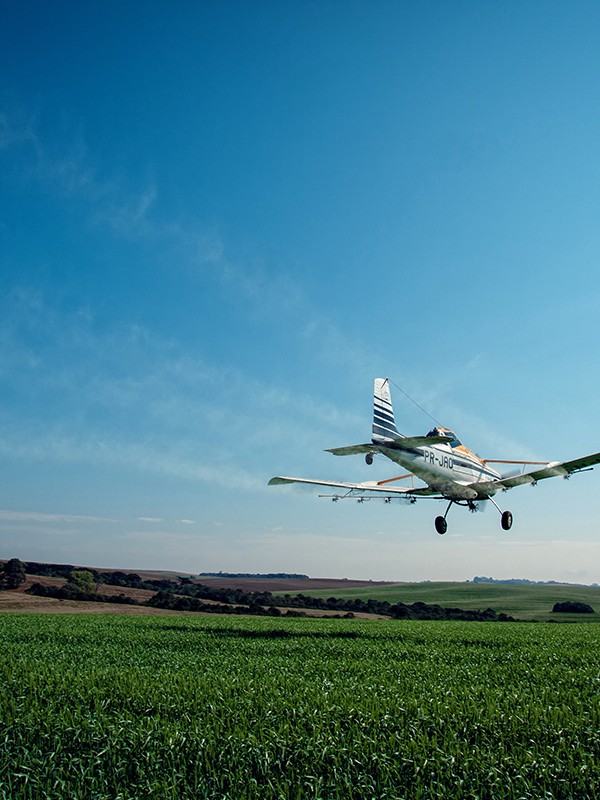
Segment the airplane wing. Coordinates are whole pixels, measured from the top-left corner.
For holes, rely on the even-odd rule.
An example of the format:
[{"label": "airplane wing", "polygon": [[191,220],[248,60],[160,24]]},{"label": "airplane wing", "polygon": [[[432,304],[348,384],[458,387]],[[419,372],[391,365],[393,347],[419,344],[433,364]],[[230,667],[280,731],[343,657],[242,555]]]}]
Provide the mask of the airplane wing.
[{"label": "airplane wing", "polygon": [[530,472],[494,481],[483,482],[471,485],[480,493],[483,491],[496,489],[500,486],[504,489],[508,489],[525,484],[531,484],[543,479],[558,476],[568,477],[572,474],[590,468],[594,465],[600,463],[600,453],[596,453],[581,458],[565,462],[551,462],[540,469]]},{"label": "airplane wing", "polygon": [[269,480],[268,485],[281,485],[285,484],[298,483],[344,489],[349,491],[382,493],[388,496],[395,495],[420,496],[432,496],[440,494],[428,487],[418,488],[417,489],[405,487],[391,487],[388,485],[382,485],[374,481],[370,481],[359,483],[341,482],[304,478],[277,476]]},{"label": "airplane wing", "polygon": [[[389,441],[381,442],[381,445],[388,449],[409,449],[453,441],[452,438],[447,436],[417,436],[415,437],[402,437]],[[373,452],[378,450],[378,443],[362,444],[328,449],[325,451],[339,456],[350,455]]]}]

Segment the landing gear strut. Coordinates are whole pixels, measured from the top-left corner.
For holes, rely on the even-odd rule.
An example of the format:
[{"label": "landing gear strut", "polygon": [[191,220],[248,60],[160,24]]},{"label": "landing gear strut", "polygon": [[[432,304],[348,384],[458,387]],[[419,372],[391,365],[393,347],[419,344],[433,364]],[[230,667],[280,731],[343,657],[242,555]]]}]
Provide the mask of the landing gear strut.
[{"label": "landing gear strut", "polygon": [[446,533],[448,525],[447,524],[446,517],[452,505],[453,501],[450,501],[445,512],[444,516],[439,516],[435,518],[435,528],[438,534],[442,535]]},{"label": "landing gear strut", "polygon": [[513,522],[513,516],[511,512],[507,510],[503,512],[492,497],[487,497],[501,514],[501,526],[503,530],[507,531],[511,529]]}]

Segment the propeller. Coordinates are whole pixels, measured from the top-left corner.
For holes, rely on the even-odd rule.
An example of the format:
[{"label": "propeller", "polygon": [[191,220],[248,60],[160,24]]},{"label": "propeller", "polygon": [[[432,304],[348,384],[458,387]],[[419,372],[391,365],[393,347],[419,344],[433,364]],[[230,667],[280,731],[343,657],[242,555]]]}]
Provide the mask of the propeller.
[{"label": "propeller", "polygon": [[538,466],[546,466],[548,462],[512,460],[490,459],[483,459],[483,462],[487,464],[491,463],[520,465],[521,469],[515,468],[501,474],[501,478],[504,479],[515,477],[524,473],[525,472],[524,467],[529,465]]},{"label": "propeller", "polygon": [[501,474],[501,478],[504,479],[515,477],[523,473],[520,469],[513,469],[506,472],[502,472]]}]

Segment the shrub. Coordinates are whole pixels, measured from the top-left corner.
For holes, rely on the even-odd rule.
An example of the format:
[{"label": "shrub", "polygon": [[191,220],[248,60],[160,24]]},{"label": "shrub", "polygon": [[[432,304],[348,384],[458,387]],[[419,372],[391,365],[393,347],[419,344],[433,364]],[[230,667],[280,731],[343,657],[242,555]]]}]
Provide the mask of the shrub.
[{"label": "shrub", "polygon": [[553,607],[552,612],[555,613],[595,613],[594,609],[589,605],[583,602],[575,601],[565,601],[561,602],[557,602]]}]

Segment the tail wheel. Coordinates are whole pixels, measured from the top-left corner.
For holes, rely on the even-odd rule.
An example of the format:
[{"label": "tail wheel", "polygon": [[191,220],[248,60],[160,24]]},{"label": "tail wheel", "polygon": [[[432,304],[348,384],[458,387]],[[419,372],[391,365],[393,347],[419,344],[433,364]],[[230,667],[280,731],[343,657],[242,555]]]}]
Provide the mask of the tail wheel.
[{"label": "tail wheel", "polygon": [[372,465],[374,460],[373,455],[372,453],[367,453],[365,456],[365,461],[367,465]]},{"label": "tail wheel", "polygon": [[501,525],[504,530],[508,531],[512,527],[513,521],[513,517],[511,511],[503,511],[501,518]]},{"label": "tail wheel", "polygon": [[438,534],[442,535],[447,532],[447,523],[446,519],[442,516],[435,517],[435,527]]}]

